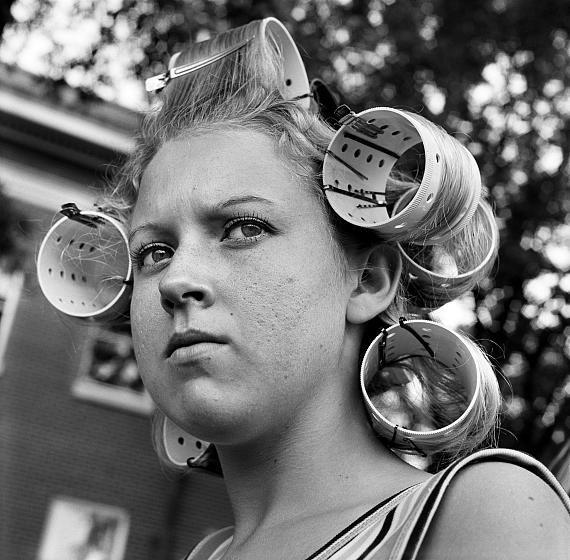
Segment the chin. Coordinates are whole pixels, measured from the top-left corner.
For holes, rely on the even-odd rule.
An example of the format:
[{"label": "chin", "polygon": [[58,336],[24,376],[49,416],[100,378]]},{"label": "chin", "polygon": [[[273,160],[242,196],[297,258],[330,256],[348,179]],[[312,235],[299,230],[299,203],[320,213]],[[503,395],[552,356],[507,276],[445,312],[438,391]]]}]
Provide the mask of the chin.
[{"label": "chin", "polygon": [[234,399],[223,399],[217,394],[208,394],[200,393],[200,395],[192,394],[186,394],[185,398],[176,397],[177,406],[173,407],[171,401],[164,406],[159,405],[177,425],[195,437],[215,444],[226,445],[238,444],[249,439],[264,424],[259,417],[251,413],[256,407],[250,403],[238,402]]}]

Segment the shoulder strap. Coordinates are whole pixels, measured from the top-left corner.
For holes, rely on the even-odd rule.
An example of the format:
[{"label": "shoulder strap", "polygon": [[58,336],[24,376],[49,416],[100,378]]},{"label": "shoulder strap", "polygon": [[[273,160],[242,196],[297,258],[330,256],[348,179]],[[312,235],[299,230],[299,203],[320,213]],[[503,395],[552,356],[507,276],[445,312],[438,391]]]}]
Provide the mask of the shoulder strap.
[{"label": "shoulder strap", "polygon": [[233,531],[233,527],[229,526],[219,530],[207,536],[186,556],[184,560],[209,560],[212,555],[220,546],[232,536]]},{"label": "shoulder strap", "polygon": [[390,560],[415,560],[433,519],[448,487],[457,473],[468,465],[486,461],[500,461],[515,464],[528,469],[546,482],[558,495],[570,516],[570,499],[552,473],[541,463],[529,455],[509,449],[487,449],[476,452],[469,456],[454,463],[436,475],[428,482],[417,503],[391,553]]}]

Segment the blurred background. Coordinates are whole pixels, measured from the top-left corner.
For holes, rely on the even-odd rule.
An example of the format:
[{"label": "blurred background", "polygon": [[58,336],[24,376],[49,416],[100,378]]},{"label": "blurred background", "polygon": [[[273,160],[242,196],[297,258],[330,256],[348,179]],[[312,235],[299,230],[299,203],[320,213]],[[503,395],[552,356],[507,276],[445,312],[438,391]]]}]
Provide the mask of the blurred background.
[{"label": "blurred background", "polygon": [[177,559],[208,531],[231,522],[221,482],[202,474],[180,479],[164,474],[153,455],[148,436],[152,406],[140,383],[133,360],[128,329],[111,331],[62,319],[43,300],[34,275],[34,254],[62,203],[91,204],[132,146],[140,114],[154,102],[144,91],[144,79],[163,71],[169,57],[188,41],[202,41],[215,33],[268,15],[282,19],[296,40],[311,78],[320,77],[333,86],[342,100],[356,110],[382,105],[415,110],[446,128],[468,147],[477,159],[501,229],[501,248],[494,276],[475,292],[445,307],[439,317],[451,326],[470,332],[486,348],[498,370],[505,399],[498,444],[530,453],[551,467],[570,492],[570,3],[566,0],[471,0],[468,4],[451,0],[185,0],[4,0],[0,8],[0,365],[0,483],[0,555],[3,559]]}]

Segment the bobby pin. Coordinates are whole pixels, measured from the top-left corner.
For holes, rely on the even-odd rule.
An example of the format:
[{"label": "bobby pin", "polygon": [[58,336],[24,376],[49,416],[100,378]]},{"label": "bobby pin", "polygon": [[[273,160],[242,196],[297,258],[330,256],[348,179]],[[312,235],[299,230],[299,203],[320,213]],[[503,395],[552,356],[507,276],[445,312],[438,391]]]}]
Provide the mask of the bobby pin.
[{"label": "bobby pin", "polygon": [[322,190],[329,190],[337,193],[342,195],[354,198],[365,201],[377,207],[385,207],[386,205],[385,203],[381,203],[369,197],[360,194],[335,187],[331,185],[325,185]]}]

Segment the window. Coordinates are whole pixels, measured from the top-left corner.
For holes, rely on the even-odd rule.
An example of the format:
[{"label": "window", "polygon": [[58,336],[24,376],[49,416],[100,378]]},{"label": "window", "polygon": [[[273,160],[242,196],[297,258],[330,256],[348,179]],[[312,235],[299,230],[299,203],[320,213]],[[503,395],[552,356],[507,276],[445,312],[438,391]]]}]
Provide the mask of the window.
[{"label": "window", "polygon": [[134,355],[132,340],[128,326],[108,328],[100,327],[91,330],[89,334],[78,376],[72,386],[72,393],[79,398],[141,414],[150,414],[154,408],[151,398],[145,390],[139,375]]},{"label": "window", "polygon": [[75,560],[79,559],[122,560],[125,554],[129,525],[129,517],[126,511],[120,508],[61,496],[53,499],[48,510],[44,531],[38,554],[38,560]]}]

